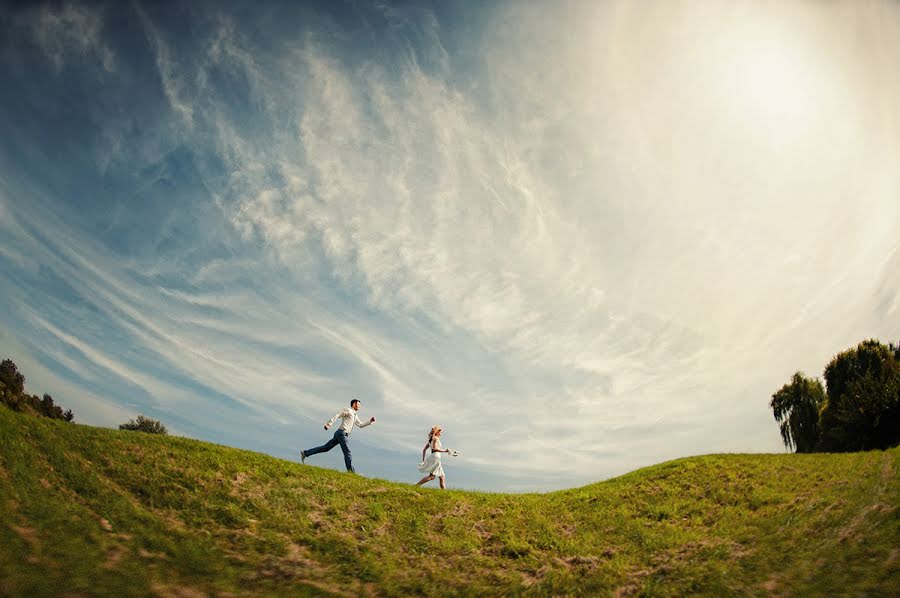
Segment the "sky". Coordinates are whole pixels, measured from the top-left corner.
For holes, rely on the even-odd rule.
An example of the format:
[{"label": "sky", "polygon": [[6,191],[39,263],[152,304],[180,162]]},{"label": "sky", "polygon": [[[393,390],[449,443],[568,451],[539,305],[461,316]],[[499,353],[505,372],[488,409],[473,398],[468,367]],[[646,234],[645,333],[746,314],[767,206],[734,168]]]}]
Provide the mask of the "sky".
[{"label": "sky", "polygon": [[[461,453],[446,463],[448,487],[507,492],[544,491],[580,486],[671,459],[700,454],[785,451],[768,402],[797,369],[817,378],[831,357],[865,339],[900,340],[900,2],[588,2],[255,2],[0,3],[0,355],[17,363],[30,393],[49,393],[82,424],[113,427],[141,414],[161,420],[170,432],[299,461],[299,451],[327,441],[322,424],[356,397],[376,423],[351,435],[355,467],[362,475],[412,483],[430,426],[443,425],[445,445]],[[339,449],[308,463],[342,470]]]}]

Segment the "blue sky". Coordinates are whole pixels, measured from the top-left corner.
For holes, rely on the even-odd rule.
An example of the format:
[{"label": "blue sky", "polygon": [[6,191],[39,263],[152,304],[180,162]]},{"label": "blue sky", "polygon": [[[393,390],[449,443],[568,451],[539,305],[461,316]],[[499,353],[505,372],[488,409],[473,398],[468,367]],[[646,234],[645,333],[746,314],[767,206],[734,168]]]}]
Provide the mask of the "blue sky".
[{"label": "blue sky", "polygon": [[[450,486],[506,491],[547,490],[584,484],[672,458],[715,452],[783,451],[767,400],[797,369],[817,377],[831,356],[865,338],[900,339],[900,8],[896,3],[621,2],[243,3],[32,3],[0,7],[3,92],[0,102],[0,351],[18,364],[32,393],[50,393],[82,423],[113,427],[141,413],[160,419],[175,433],[298,460],[298,451],[326,441],[322,423],[356,396],[379,423],[353,435],[355,461],[363,474],[414,482],[419,452],[431,424],[445,427],[445,444],[463,453],[447,467]],[[314,463],[341,469],[339,450]]]}]

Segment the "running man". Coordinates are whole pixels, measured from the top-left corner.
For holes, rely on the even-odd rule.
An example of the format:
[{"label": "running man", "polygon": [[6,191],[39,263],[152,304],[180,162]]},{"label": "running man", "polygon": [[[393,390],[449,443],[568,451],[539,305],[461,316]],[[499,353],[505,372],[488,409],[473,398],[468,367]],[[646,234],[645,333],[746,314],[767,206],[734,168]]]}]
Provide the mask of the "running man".
[{"label": "running man", "polygon": [[357,414],[361,404],[357,398],[350,401],[350,407],[337,413],[323,426],[326,431],[340,417],[342,422],[330,440],[321,446],[300,451],[301,460],[304,464],[308,457],[320,453],[327,452],[339,444],[343,452],[347,472],[356,473],[352,465],[352,456],[348,441],[354,426],[365,427],[375,422],[376,418],[372,416],[368,422],[361,421]]}]

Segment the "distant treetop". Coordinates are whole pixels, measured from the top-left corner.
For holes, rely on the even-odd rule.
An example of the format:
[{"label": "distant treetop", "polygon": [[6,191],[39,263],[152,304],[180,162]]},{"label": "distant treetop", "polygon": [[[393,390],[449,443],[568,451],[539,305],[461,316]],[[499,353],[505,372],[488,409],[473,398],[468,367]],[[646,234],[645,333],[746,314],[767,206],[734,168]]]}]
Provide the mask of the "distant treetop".
[{"label": "distant treetop", "polygon": [[126,430],[137,431],[154,434],[167,435],[167,428],[159,421],[139,414],[136,419],[129,420],[129,421],[118,426],[120,430]]}]

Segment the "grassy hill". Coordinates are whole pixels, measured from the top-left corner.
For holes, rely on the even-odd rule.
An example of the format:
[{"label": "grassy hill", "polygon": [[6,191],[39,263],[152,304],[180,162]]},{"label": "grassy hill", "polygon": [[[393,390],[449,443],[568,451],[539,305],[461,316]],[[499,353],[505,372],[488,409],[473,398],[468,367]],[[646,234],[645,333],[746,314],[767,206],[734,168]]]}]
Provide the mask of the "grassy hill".
[{"label": "grassy hill", "polygon": [[900,595],[900,450],[837,455],[716,455],[676,460],[590,486],[547,494],[512,495],[428,489],[363,478],[188,439],[88,427],[22,415],[0,408],[0,596],[90,595],[229,596],[532,594],[625,595]]}]

